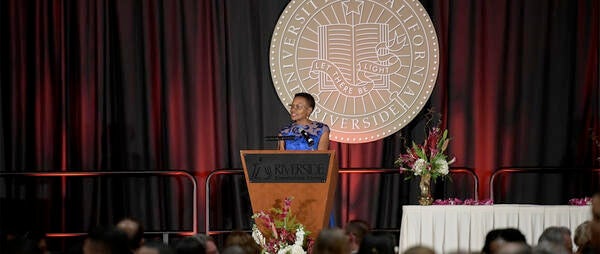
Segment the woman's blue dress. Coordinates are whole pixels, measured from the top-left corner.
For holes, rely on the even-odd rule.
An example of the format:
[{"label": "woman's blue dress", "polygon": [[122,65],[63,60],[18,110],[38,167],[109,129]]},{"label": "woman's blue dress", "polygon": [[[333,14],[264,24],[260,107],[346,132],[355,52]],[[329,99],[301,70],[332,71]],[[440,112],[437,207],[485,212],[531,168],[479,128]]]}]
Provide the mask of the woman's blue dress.
[{"label": "woman's blue dress", "polygon": [[[318,145],[320,140],[323,133],[329,131],[329,127],[325,124],[314,120],[311,124],[305,125],[293,123],[285,127],[280,130],[280,136],[290,136],[294,139],[285,140],[285,150],[318,150]],[[302,133],[303,129],[308,136],[308,137],[312,138],[313,142],[310,146],[308,140]]]}]

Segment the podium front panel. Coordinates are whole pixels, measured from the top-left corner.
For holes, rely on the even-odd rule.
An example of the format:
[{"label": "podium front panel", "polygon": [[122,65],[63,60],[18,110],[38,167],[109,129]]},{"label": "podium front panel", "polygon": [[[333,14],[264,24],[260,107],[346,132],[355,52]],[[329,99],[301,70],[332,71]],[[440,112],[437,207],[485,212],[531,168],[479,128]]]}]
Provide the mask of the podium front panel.
[{"label": "podium front panel", "polygon": [[302,154],[277,153],[275,154],[246,154],[245,159],[250,183],[325,183],[327,178],[330,156],[329,154]]},{"label": "podium front panel", "polygon": [[283,200],[288,197],[293,197],[291,209],[296,218],[311,232],[313,237],[317,236],[321,229],[327,226],[337,183],[337,165],[335,161],[335,151],[290,151],[268,150],[242,150],[240,153],[252,206],[253,212],[266,211],[274,207],[281,207]]}]

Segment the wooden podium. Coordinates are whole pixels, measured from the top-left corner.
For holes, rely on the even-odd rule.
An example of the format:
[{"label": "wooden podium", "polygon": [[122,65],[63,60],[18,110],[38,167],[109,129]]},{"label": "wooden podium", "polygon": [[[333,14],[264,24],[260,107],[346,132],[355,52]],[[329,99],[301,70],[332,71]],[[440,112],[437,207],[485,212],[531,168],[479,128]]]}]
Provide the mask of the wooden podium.
[{"label": "wooden podium", "polygon": [[328,225],[329,217],[331,211],[338,178],[338,170],[335,158],[335,151],[292,151],[270,150],[241,150],[240,153],[246,181],[251,201],[253,212],[256,213],[262,210],[267,211],[273,207],[282,207],[283,201],[286,197],[294,197],[292,203],[291,210],[299,222],[303,224],[313,237],[317,236],[321,229]]}]

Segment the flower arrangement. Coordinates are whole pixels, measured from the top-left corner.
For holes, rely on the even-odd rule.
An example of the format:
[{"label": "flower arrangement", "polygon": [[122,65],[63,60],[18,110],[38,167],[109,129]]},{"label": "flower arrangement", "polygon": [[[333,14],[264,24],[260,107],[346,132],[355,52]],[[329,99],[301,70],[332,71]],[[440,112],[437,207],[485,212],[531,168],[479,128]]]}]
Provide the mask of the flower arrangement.
[{"label": "flower arrangement", "polygon": [[410,172],[413,174],[408,176],[409,178],[413,175],[418,176],[430,176],[434,181],[441,176],[447,176],[449,172],[449,165],[455,161],[454,157],[448,162],[448,157],[445,153],[449,142],[448,133],[447,129],[442,132],[439,127],[434,127],[429,132],[423,144],[419,145],[413,142],[412,147],[404,154],[400,154],[399,158],[394,162],[401,170]]},{"label": "flower arrangement", "polygon": [[[402,171],[410,172],[405,179],[409,179],[415,176],[420,176],[420,181],[419,186],[421,193],[419,200],[419,204],[424,205],[431,205],[433,202],[430,189],[430,183],[431,179],[435,180],[440,177],[448,178],[449,169],[449,165],[455,161],[455,158],[448,160],[448,156],[445,153],[449,143],[448,130],[442,130],[438,127],[440,122],[436,122],[438,123],[428,132],[423,144],[418,145],[412,141],[412,147],[407,149],[406,153],[400,154],[395,163]],[[432,122],[433,111],[430,111],[428,124]]]},{"label": "flower arrangement", "polygon": [[261,253],[272,254],[284,254],[288,253],[295,254],[303,254],[307,253],[304,247],[307,246],[309,250],[313,242],[309,236],[310,232],[305,230],[303,225],[296,220],[291,211],[291,202],[294,197],[286,197],[283,202],[283,208],[271,208],[268,212],[262,211],[255,213],[252,217],[255,222],[252,228],[252,236],[255,241],[262,249]]}]

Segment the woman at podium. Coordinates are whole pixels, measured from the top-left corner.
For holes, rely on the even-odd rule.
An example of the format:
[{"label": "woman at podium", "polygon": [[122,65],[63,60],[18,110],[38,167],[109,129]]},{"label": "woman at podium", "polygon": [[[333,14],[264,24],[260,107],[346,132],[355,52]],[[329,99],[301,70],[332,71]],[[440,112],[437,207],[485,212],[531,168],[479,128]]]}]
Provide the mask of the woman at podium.
[{"label": "woman at podium", "polygon": [[279,143],[279,150],[329,150],[329,128],[326,124],[319,122],[310,120],[309,118],[315,107],[315,102],[314,98],[311,94],[302,92],[295,94],[292,104],[289,104],[290,108],[290,115],[292,123],[281,129],[279,135],[284,138]]}]

